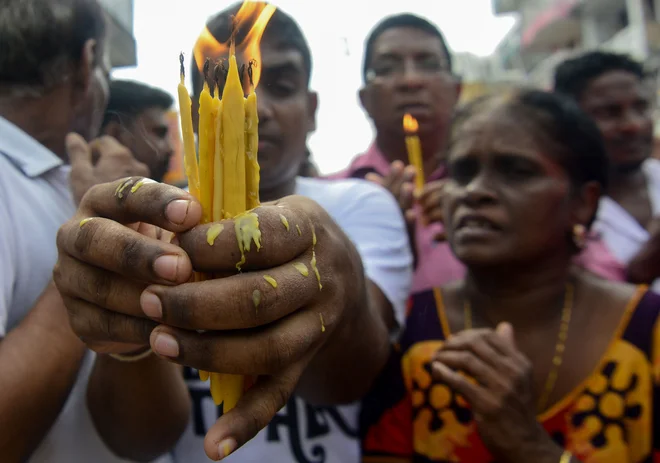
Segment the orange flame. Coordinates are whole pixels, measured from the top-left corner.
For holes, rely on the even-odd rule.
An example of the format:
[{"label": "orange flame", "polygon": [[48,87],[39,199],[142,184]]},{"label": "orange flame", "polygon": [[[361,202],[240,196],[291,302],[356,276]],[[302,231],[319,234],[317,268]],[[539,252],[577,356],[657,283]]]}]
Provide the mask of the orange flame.
[{"label": "orange flame", "polygon": [[417,133],[419,127],[418,122],[411,114],[405,113],[403,120],[403,127],[405,132],[409,135],[413,135]]},{"label": "orange flame", "polygon": [[237,55],[241,56],[241,63],[257,62],[252,68],[253,85],[255,89],[259,83],[261,72],[261,62],[260,43],[267,24],[277,9],[274,5],[263,2],[245,1],[241,6],[235,18],[234,30],[229,43],[220,43],[205,26],[194,47],[193,53],[200,73],[203,72],[203,68],[206,58],[217,59],[228,56],[233,50],[231,46],[235,35],[235,31],[251,24],[249,31],[240,43],[235,44]]}]

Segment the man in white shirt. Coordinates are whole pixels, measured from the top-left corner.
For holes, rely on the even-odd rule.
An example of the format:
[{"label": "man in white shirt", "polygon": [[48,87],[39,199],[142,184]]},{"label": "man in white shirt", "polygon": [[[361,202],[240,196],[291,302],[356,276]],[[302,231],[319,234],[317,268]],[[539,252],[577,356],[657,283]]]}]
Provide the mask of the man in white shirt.
[{"label": "man in white shirt", "polygon": [[[102,178],[117,178],[116,173],[149,172],[107,139],[96,143],[101,156],[95,167],[88,159],[80,159],[72,176],[65,149],[67,132],[74,131],[89,139],[96,135],[107,99],[108,66],[105,57],[105,32],[104,13],[95,0],[10,0],[3,2],[0,16],[0,188],[0,372],[0,460],[66,463],[79,462],[112,463],[122,461],[109,451],[96,433],[87,407],[86,392],[87,382],[93,363],[93,356],[69,327],[65,305],[51,280],[57,257],[56,234],[59,227],[75,213],[76,201],[89,186]],[[110,166],[110,176],[101,175],[102,168]],[[73,134],[69,140],[75,144],[81,137]]]},{"label": "man in white shirt", "polygon": [[653,92],[647,80],[642,64],[625,55],[595,51],[566,61],[559,65],[555,73],[555,91],[565,94],[573,98],[587,114],[591,116],[600,128],[613,165],[609,191],[601,200],[593,229],[602,236],[611,253],[627,267],[628,278],[631,282],[653,284],[660,276],[660,161],[650,157],[653,149]]},{"label": "man in white shirt", "polygon": [[[380,367],[368,363],[384,360],[376,354],[387,338],[378,337],[380,325],[392,330],[403,323],[411,276],[412,258],[402,215],[394,199],[383,188],[361,180],[332,181],[297,177],[301,165],[306,159],[306,136],[314,130],[317,95],[309,90],[311,63],[309,48],[297,24],[279,9],[269,21],[261,43],[261,78],[259,90],[261,201],[279,200],[280,211],[288,220],[286,227],[270,205],[257,210],[265,239],[284,240],[279,250],[265,243],[258,253],[250,253],[247,262],[257,258],[275,267],[289,247],[296,247],[296,224],[313,244],[300,213],[319,207],[289,194],[298,194],[314,200],[331,216],[345,234],[329,233],[317,243],[332,241],[328,248],[316,248],[317,260],[331,267],[319,270],[324,289],[309,287],[321,300],[300,308],[298,313],[326,309],[310,337],[325,336],[328,318],[345,307],[356,314],[372,306],[372,321],[339,343],[358,347],[339,356],[338,335],[333,334],[305,370],[296,391],[308,399],[328,406],[316,406],[295,395],[272,417],[269,400],[253,399],[256,410],[236,407],[246,414],[241,419],[231,411],[224,423],[241,423],[247,414],[250,432],[256,433],[251,421],[266,427],[250,441],[235,439],[245,445],[227,459],[238,462],[301,462],[349,463],[359,461],[358,424],[358,404],[331,406],[356,400],[366,389],[349,391],[339,386],[332,392],[325,385],[345,381],[368,385],[357,369],[372,377]],[[227,436],[216,423],[222,411],[213,404],[208,383],[200,381],[196,369],[186,367],[184,371],[192,401],[192,419],[172,455],[177,463],[198,463],[224,456],[221,439]],[[126,273],[119,261],[99,261],[100,252],[107,256],[108,251],[79,234],[97,221],[93,219],[82,227],[75,220],[61,229],[61,273],[86,271],[116,281],[116,273]],[[130,196],[121,209],[104,199],[112,187],[91,191],[76,220],[97,215],[119,219],[134,207],[142,209],[140,218],[145,221],[163,215],[157,210],[183,194],[159,185],[146,184]],[[201,338],[193,341],[189,334],[175,331],[180,348],[174,361],[190,365],[194,356],[198,366],[213,364],[212,358],[223,357],[224,371],[243,372],[259,369],[239,360],[255,349],[247,338],[228,354]],[[155,325],[140,325],[123,317],[115,323],[124,325],[110,336],[93,327],[94,320],[72,301],[70,311],[81,318],[80,329],[95,347],[110,349],[110,341],[138,341],[140,330],[152,330]],[[205,266],[221,259],[208,257],[217,248],[233,249],[232,235],[221,234],[211,248],[206,242],[198,249],[187,236],[203,231],[179,235],[180,243],[196,266]],[[87,302],[132,315],[141,316],[134,300],[101,301],[71,280],[57,283],[69,298],[83,297]],[[140,253],[142,238],[131,237],[118,224],[107,227],[105,221],[96,224],[103,229],[104,242],[126,242],[134,254],[133,267],[144,266]],[[236,6],[210,19],[207,26],[212,35],[227,36]],[[289,305],[287,311],[295,310],[301,295],[286,293],[288,284],[277,284],[278,300]],[[274,351],[303,353],[306,338],[299,334],[295,345],[286,345],[286,338],[277,342]],[[195,225],[190,206],[184,227],[182,218],[175,225],[165,223],[172,232]],[[371,289],[369,302],[353,306],[365,281]],[[353,303],[333,301],[333,279]],[[193,70],[193,93],[199,95],[202,82],[196,66]],[[189,300],[186,313],[207,313],[213,309],[203,309]],[[66,244],[78,239],[87,250],[83,256]],[[316,231],[336,227],[324,217],[315,227]],[[364,270],[354,268],[353,245],[357,250]],[[174,314],[164,299],[161,321]],[[172,295],[190,285],[194,282],[168,289]],[[119,392],[125,388],[119,376],[113,384]],[[163,252],[180,254],[180,250],[163,245]],[[239,307],[224,306],[223,313],[237,312]],[[124,293],[118,281],[111,294]],[[304,328],[292,326],[286,331],[304,333]],[[261,299],[259,314],[270,310]],[[357,321],[344,321],[342,325],[357,328]],[[201,298],[205,290],[201,286],[192,292]],[[247,272],[225,280],[231,281],[254,273]],[[232,300],[240,299],[241,289],[236,288]],[[149,212],[140,205],[150,199]],[[225,299],[217,295],[216,306]],[[191,349],[207,353],[193,355]],[[274,347],[266,347],[265,357]],[[155,383],[152,391],[163,386]],[[297,291],[306,291],[304,283]],[[142,444],[133,439],[133,447]],[[203,297],[212,302],[210,293]],[[278,332],[274,322],[270,329]]]}]

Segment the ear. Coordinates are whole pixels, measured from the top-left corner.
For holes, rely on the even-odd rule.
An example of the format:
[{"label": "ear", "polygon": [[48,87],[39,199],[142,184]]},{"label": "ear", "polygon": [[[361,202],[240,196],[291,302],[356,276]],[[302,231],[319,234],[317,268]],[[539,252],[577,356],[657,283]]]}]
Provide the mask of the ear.
[{"label": "ear", "polygon": [[575,201],[572,220],[574,222],[570,225],[580,224],[586,226],[591,222],[597,211],[598,206],[602,191],[601,185],[596,182],[589,182],[583,186],[576,196],[574,201]]},{"label": "ear", "polygon": [[460,100],[461,95],[463,87],[463,82],[461,78],[457,76],[455,84],[455,100],[454,104],[458,103]]},{"label": "ear", "polygon": [[111,120],[103,129],[103,134],[108,135],[114,138],[118,141],[125,146],[130,146],[129,133],[125,126],[115,120]]},{"label": "ear", "polygon": [[319,101],[317,92],[309,91],[307,97],[307,115],[308,133],[314,132],[316,129],[316,116],[318,108]]},{"label": "ear", "polygon": [[103,135],[108,135],[118,140],[119,140],[122,130],[120,124],[115,120],[108,122],[102,130]]},{"label": "ear", "polygon": [[95,66],[100,58],[98,55],[98,46],[97,41],[93,39],[89,39],[84,44],[79,66],[76,73],[75,84],[82,93],[87,93],[90,87]]},{"label": "ear", "polygon": [[359,90],[358,94],[361,105],[367,114],[371,117],[371,108],[368,88],[364,86],[359,89]]}]

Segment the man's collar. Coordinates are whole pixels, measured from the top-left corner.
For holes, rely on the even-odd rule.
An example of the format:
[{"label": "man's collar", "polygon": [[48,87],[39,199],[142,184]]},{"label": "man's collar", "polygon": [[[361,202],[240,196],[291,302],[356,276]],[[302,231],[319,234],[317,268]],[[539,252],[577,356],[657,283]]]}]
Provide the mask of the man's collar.
[{"label": "man's collar", "polygon": [[28,177],[38,177],[51,170],[65,164],[62,160],[51,151],[36,140],[20,128],[4,118],[0,117],[0,154],[6,157]]},{"label": "man's collar", "polygon": [[[384,177],[390,172],[391,168],[390,163],[374,141],[366,152],[354,160],[349,169],[354,172],[359,169],[370,168],[374,170]],[[429,175],[427,173],[427,181],[432,181],[442,179],[447,174],[445,165],[440,165],[436,170]]]}]

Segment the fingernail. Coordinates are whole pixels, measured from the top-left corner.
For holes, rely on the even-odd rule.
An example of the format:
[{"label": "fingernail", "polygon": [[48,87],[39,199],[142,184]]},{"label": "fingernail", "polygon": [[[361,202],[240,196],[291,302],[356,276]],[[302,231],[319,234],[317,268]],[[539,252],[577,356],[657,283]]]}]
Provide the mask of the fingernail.
[{"label": "fingernail", "polygon": [[155,260],[153,265],[155,273],[162,278],[171,281],[176,282],[178,273],[179,261],[179,256],[173,255],[164,255],[159,257]]},{"label": "fingernail", "polygon": [[175,338],[168,334],[162,333],[157,334],[153,344],[153,349],[156,353],[165,357],[176,358],[179,354],[179,346]]},{"label": "fingernail", "polygon": [[166,211],[166,215],[169,221],[175,224],[183,224],[188,214],[188,210],[190,205],[190,201],[184,200],[177,200],[170,202],[167,206]]},{"label": "fingernail", "polygon": [[237,447],[237,443],[235,439],[231,438],[227,438],[220,442],[218,446],[219,460],[221,460],[228,456],[235,451]]},{"label": "fingernail", "polygon": [[144,291],[141,296],[140,301],[141,307],[144,313],[149,317],[155,319],[162,319],[162,307],[161,302],[158,296],[153,293],[148,291]]}]

